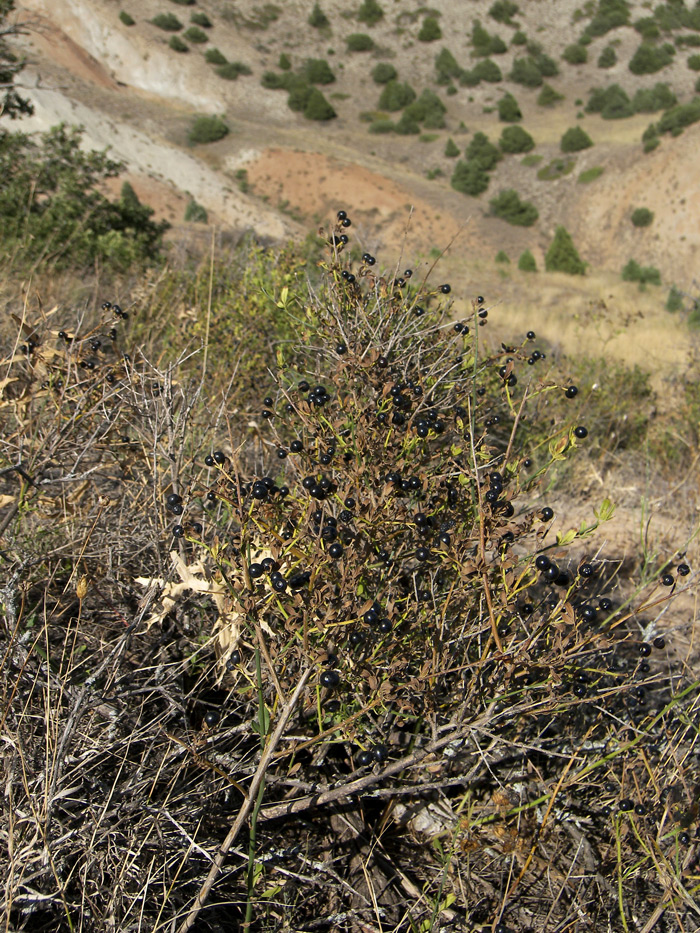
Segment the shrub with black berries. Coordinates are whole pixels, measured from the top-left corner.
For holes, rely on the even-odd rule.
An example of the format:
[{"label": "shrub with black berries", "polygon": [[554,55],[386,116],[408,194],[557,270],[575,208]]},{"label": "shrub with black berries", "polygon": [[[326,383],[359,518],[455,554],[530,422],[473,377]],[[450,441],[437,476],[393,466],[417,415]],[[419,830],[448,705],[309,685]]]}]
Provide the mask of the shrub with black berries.
[{"label": "shrub with black berries", "polygon": [[[163,369],[133,350],[155,319],[107,300],[88,324],[65,313],[28,315],[21,342],[8,346],[0,419],[3,588],[2,679],[9,688],[1,735],[20,776],[6,802],[19,835],[31,813],[41,814],[42,832],[22,835],[23,862],[1,854],[17,928],[35,926],[38,891],[44,929],[75,929],[89,902],[91,930],[178,923],[205,899],[209,924],[277,928],[282,898],[291,929],[310,929],[317,918],[352,911],[358,923],[404,929],[408,909],[415,927],[427,930],[448,908],[465,925],[517,931],[589,916],[591,929],[608,929],[610,890],[626,915],[648,922],[668,894],[669,871],[680,891],[697,823],[697,681],[679,636],[697,584],[692,542],[647,555],[639,580],[601,529],[614,510],[605,495],[571,521],[569,500],[555,481],[563,464],[587,459],[608,429],[586,374],[568,372],[536,327],[496,342],[489,333],[498,298],[362,241],[360,224],[342,206],[326,229],[319,264],[304,264],[294,251],[246,247],[228,279],[215,267],[207,361],[189,351]],[[213,860],[237,819],[242,830],[233,847],[246,870],[214,874],[211,898],[205,885]],[[533,898],[502,895],[518,875],[546,912],[533,918]],[[371,876],[377,911],[358,871],[359,858]],[[680,897],[673,910],[691,930],[692,917]],[[313,875],[315,861],[333,868]],[[427,846],[422,832],[444,841]]]}]

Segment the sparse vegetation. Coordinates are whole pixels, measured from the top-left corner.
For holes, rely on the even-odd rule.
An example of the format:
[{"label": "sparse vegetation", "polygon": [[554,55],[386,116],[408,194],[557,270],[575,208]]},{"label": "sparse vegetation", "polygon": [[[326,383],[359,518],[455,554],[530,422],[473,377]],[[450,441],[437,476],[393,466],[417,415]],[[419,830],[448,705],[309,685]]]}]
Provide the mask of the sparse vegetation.
[{"label": "sparse vegetation", "polygon": [[593,182],[603,174],[604,170],[603,166],[595,166],[583,171],[579,175],[577,179],[579,183],[586,184]]},{"label": "sparse vegetation", "polygon": [[586,132],[580,127],[573,127],[566,131],[563,135],[560,141],[560,148],[562,152],[567,153],[581,151],[592,146],[593,142]]},{"label": "sparse vegetation", "polygon": [[538,170],[537,175],[538,180],[545,181],[553,181],[563,177],[571,173],[575,166],[575,161],[572,159],[554,158],[545,166]]},{"label": "sparse vegetation", "polygon": [[292,67],[292,63],[290,57],[285,53],[281,53],[278,62],[278,67],[283,71],[290,71]]},{"label": "sparse vegetation", "polygon": [[229,134],[230,130],[227,124],[221,117],[214,115],[200,115],[194,119],[188,134],[188,139],[191,145],[195,145],[212,143],[220,140]]},{"label": "sparse vegetation", "polygon": [[455,158],[460,155],[460,150],[451,137],[447,141],[444,152],[444,155],[448,158]]},{"label": "sparse vegetation", "polygon": [[646,207],[640,207],[633,210],[630,217],[632,224],[636,227],[646,227],[650,226],[654,218],[654,213]]},{"label": "sparse vegetation", "polygon": [[540,216],[534,204],[528,201],[522,201],[515,189],[505,189],[490,201],[491,214],[513,225],[528,227],[533,225]]},{"label": "sparse vegetation", "polygon": [[135,21],[131,15],[127,11],[122,10],[119,14],[119,18],[122,23],[127,26],[131,26],[135,25]]},{"label": "sparse vegetation", "polygon": [[496,255],[494,261],[499,264],[510,264],[510,260],[506,252],[502,250],[499,250]]},{"label": "sparse vegetation", "polygon": [[186,222],[201,223],[205,224],[208,223],[208,215],[206,209],[193,198],[191,198],[187,205],[185,210],[184,219]]},{"label": "sparse vegetation", "polygon": [[570,235],[564,226],[558,225],[554,237],[545,257],[545,267],[548,272],[561,272],[572,275],[585,275],[585,264],[581,259]]},{"label": "sparse vegetation", "polygon": [[687,60],[687,64],[688,68],[694,71],[700,71],[700,54],[696,54],[691,56]]}]

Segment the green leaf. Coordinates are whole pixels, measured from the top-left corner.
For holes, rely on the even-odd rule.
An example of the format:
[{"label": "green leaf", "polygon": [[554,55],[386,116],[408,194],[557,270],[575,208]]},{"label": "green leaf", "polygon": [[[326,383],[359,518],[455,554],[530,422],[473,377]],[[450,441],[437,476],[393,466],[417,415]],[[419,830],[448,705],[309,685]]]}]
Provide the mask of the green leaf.
[{"label": "green leaf", "polygon": [[615,506],[607,496],[601,504],[600,508],[593,511],[599,521],[604,522],[609,520],[613,517],[615,510]]},{"label": "green leaf", "polygon": [[575,539],[577,537],[577,533],[575,529],[571,529],[564,534],[557,534],[557,544],[565,546],[572,543]]}]

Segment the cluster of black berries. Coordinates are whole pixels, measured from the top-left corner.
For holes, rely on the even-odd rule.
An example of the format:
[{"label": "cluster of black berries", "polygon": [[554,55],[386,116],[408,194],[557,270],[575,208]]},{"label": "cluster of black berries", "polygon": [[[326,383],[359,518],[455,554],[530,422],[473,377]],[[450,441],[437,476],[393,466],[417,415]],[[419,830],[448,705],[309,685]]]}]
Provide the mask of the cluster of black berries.
[{"label": "cluster of black berries", "polygon": [[110,311],[117,317],[125,320],[129,318],[128,312],[123,311],[121,307],[117,304],[106,301],[101,306],[103,311]]}]

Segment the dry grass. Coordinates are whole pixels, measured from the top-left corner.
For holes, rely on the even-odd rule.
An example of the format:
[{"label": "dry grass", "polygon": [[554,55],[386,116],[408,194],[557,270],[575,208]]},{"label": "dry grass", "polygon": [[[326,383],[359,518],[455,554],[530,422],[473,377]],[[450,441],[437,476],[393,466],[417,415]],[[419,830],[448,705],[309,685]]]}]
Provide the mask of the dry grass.
[{"label": "dry grass", "polygon": [[[108,308],[72,320],[65,307],[43,313],[28,295],[22,328],[3,362],[0,514],[4,571],[1,657],[4,812],[2,825],[3,907],[11,930],[291,930],[403,931],[509,929],[688,931],[697,929],[697,711],[695,570],[684,576],[685,538],[656,553],[650,543],[624,560],[592,515],[567,538],[565,524],[542,517],[543,497],[559,452],[585,457],[569,429],[577,403],[549,404],[567,383],[558,370],[526,366],[529,345],[488,351],[474,303],[468,333],[453,331],[450,308],[435,289],[404,294],[353,263],[357,284],[341,277],[351,266],[332,252],[325,283],[281,294],[286,265],[271,266],[274,316],[250,318],[273,347],[269,370],[242,353],[229,369],[218,365],[222,344],[211,344],[206,370],[194,339],[175,358],[172,349],[189,331],[189,294],[207,295],[205,276],[191,289],[167,274],[142,291],[137,319],[124,320]],[[124,347],[150,327],[171,341],[157,362]],[[340,524],[344,555],[333,561],[313,515],[318,508]],[[376,417],[391,408],[390,385],[406,382],[408,430]],[[251,571],[266,554],[278,561],[288,586],[280,592]],[[267,473],[291,493],[251,500],[252,482]],[[327,497],[310,498],[300,479],[323,468],[331,480]],[[552,587],[534,567],[535,557],[547,554],[567,576]],[[301,376],[328,386],[330,401],[315,405],[297,387]],[[236,295],[213,287],[212,334]],[[299,348],[279,341],[270,321],[291,319]],[[401,491],[385,476],[394,469],[420,478],[418,489]],[[507,391],[497,371],[510,355],[519,381]],[[303,437],[305,452],[279,459],[275,450]],[[490,505],[486,477],[498,470],[504,486]],[[417,531],[416,515],[426,510],[435,524],[427,538]],[[168,308],[184,310],[169,332],[160,330]],[[260,418],[261,395],[273,396],[274,418]],[[425,440],[414,430],[433,405]],[[174,514],[166,496],[181,496],[184,514]],[[325,686],[327,672],[338,671],[340,684]],[[202,460],[215,449],[223,453],[212,466]],[[522,465],[528,452],[541,476]],[[237,378],[246,362],[255,380]],[[328,443],[338,450],[320,467]]]}]

